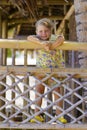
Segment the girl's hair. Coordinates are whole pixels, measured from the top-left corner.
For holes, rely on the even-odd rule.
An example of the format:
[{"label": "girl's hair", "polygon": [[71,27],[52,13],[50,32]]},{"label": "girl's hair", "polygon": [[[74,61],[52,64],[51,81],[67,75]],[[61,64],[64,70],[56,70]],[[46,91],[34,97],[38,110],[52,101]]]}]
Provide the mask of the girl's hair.
[{"label": "girl's hair", "polygon": [[35,25],[36,26],[36,30],[38,26],[41,25],[42,25],[50,29],[54,28],[53,27],[53,24],[51,20],[47,18],[43,18],[43,19],[38,20]]}]

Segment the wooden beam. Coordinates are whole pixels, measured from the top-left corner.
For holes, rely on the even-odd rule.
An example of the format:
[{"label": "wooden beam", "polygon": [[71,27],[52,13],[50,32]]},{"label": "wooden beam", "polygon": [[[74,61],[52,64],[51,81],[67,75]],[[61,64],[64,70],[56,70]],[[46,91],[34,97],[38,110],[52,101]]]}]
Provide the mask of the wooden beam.
[{"label": "wooden beam", "polygon": [[[70,2],[67,2],[64,0],[47,0],[47,5],[71,5],[72,4],[72,0],[71,3],[70,0],[69,1]],[[42,1],[37,1],[37,5],[42,6]]]},{"label": "wooden beam", "polygon": [[7,1],[9,0],[0,0],[0,6],[9,6],[13,4],[10,2]]},{"label": "wooden beam", "polygon": [[[13,19],[8,19],[8,23],[10,24],[11,23],[32,23],[36,22],[35,19],[31,18],[32,19],[28,18],[23,18],[25,19],[21,18],[11,18]],[[48,18],[52,20],[63,20],[64,16],[44,16],[40,17],[40,19],[45,17]]]},{"label": "wooden beam", "polygon": [[[6,39],[0,39],[0,48],[6,48],[21,49],[39,49],[43,48],[39,43],[29,42],[31,41],[25,40],[20,40]],[[57,49],[62,50],[71,50],[78,51],[76,50],[80,51],[82,50],[83,51],[87,51],[87,43],[85,42],[78,42],[68,41],[64,41],[64,44],[58,47],[57,48]]]},{"label": "wooden beam", "polygon": [[87,130],[87,124],[56,124],[42,123],[43,124],[31,123],[24,124],[17,122],[13,124],[8,125],[10,124],[8,123],[6,123],[2,124],[1,122],[0,127],[1,128],[7,129],[11,129],[15,130],[19,129],[22,130],[20,129],[25,129],[28,130],[26,129],[30,130],[32,129],[33,130],[35,129],[36,130],[36,129],[41,130],[44,128],[44,130]]},{"label": "wooden beam", "polygon": [[69,10],[60,24],[56,32],[56,34],[61,34],[62,33],[64,28],[64,24],[65,20],[69,20],[70,16],[73,14],[74,10],[74,5],[72,5]]},{"label": "wooden beam", "polygon": [[40,74],[40,72],[43,73],[49,73],[53,74],[51,73],[55,74],[53,73],[59,74],[59,77],[66,77],[67,74],[69,74],[73,75],[73,78],[78,78],[87,77],[87,69],[85,68],[51,68],[53,69],[47,68],[39,68],[34,66],[36,65],[23,66],[17,65],[19,66],[15,65],[17,66],[13,66],[7,65],[9,66],[0,66],[0,75],[7,73],[14,73],[16,75],[24,75],[29,72],[29,74],[30,72],[32,76],[33,75],[39,72]]}]

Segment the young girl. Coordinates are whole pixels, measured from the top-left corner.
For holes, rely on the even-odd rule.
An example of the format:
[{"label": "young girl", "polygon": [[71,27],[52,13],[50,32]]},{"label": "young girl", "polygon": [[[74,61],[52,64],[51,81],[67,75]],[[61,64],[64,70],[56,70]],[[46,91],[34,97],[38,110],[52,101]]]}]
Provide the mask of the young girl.
[{"label": "young girl", "polygon": [[[51,68],[55,68],[64,67],[64,60],[63,60],[61,51],[56,50],[55,48],[63,44],[64,40],[64,37],[62,36],[56,36],[52,34],[52,30],[53,26],[52,22],[48,19],[46,18],[44,18],[36,22],[36,35],[28,36],[27,39],[32,42],[35,42],[36,44],[40,44],[42,45],[44,49],[38,50],[37,49],[37,54],[36,63],[37,67],[48,68],[46,67]],[[40,84],[36,86],[36,91],[41,94],[45,93],[44,92],[44,88],[46,88],[41,84]],[[34,117],[36,118],[34,119],[32,119],[31,122],[35,122],[35,119],[42,122],[45,120],[39,115]],[[63,123],[67,123],[67,121],[64,117],[60,117],[58,120]],[[40,98],[36,103],[37,106],[41,107],[42,102],[42,98]],[[42,79],[44,76],[44,75],[39,73],[37,76],[38,79]],[[58,100],[59,96],[55,94],[54,96],[55,100]],[[60,92],[60,88],[59,87],[54,90],[59,93]],[[61,113],[57,108],[56,111],[56,115],[60,114]],[[61,107],[62,107],[62,103],[60,102],[55,105],[57,105]],[[37,94],[35,94],[35,98],[37,98],[40,96]],[[37,108],[35,108],[35,112],[37,112],[40,110]]]}]

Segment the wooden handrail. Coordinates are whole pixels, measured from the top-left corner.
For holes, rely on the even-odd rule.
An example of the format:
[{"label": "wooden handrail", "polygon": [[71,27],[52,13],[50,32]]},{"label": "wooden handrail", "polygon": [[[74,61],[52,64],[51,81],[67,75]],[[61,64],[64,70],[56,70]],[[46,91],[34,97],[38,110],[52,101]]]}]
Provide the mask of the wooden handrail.
[{"label": "wooden handrail", "polygon": [[[39,49],[44,48],[42,46],[33,42],[31,43],[30,41],[24,40],[20,40],[6,39],[0,39],[0,48],[4,48],[17,49]],[[86,42],[82,42],[68,41],[64,41],[64,44],[58,47],[57,49],[64,50],[75,50],[75,51],[77,50],[80,51],[78,50],[87,51],[87,43]]]},{"label": "wooden handrail", "polygon": [[16,75],[24,75],[29,72],[30,73],[32,74],[30,75],[34,75],[38,73],[38,72],[45,73],[49,73],[53,74],[56,73],[54,74],[58,73],[59,75],[59,77],[66,77],[64,76],[68,74],[68,73],[72,75],[73,75],[73,77],[79,78],[83,77],[87,77],[87,69],[85,68],[51,68],[53,69],[47,68],[38,68],[34,66],[33,67],[31,66],[11,66],[7,65],[9,66],[0,66],[0,76],[2,76],[2,74],[8,74],[12,73]]}]

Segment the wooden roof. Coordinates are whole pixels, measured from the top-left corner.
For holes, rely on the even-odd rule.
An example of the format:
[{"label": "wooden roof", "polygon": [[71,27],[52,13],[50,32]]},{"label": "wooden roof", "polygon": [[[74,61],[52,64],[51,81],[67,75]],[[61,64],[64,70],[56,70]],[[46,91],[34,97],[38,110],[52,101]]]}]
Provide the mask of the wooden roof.
[{"label": "wooden roof", "polygon": [[34,25],[37,20],[44,17],[49,18],[54,21],[56,21],[57,25],[56,23],[57,28],[58,28],[60,24],[73,4],[73,0],[0,0],[0,9],[2,13],[2,16],[3,20],[8,19],[8,27],[9,29],[15,27],[17,27],[17,33],[20,35],[24,35],[33,34],[35,31]]}]

